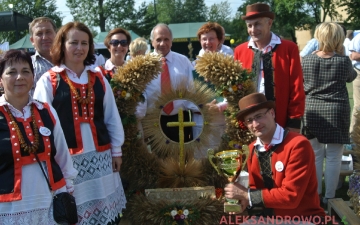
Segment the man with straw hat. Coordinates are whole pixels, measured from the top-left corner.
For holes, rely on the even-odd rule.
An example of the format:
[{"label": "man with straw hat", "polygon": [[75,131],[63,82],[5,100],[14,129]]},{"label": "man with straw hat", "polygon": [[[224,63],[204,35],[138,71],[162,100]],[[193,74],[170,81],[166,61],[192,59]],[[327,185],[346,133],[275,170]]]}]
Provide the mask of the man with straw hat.
[{"label": "man with straw hat", "polygon": [[272,100],[267,100],[264,94],[260,93],[253,93],[242,98],[239,102],[239,106],[240,110],[237,115],[237,119],[245,124],[250,131],[257,139],[249,147],[250,150],[247,162],[247,166],[249,174],[249,188],[237,183],[228,184],[225,188],[225,198],[240,200],[243,209],[249,206],[264,207],[261,216],[277,218],[290,218],[298,222],[306,220],[315,222],[323,219],[325,215],[324,211],[320,206],[320,202],[317,193],[317,184],[314,153],[308,140],[303,136],[297,133],[283,128],[275,122],[275,104]]},{"label": "man with straw hat", "polygon": [[300,132],[301,118],[304,113],[305,101],[305,97],[303,85],[303,77],[298,48],[296,44],[290,41],[284,40],[271,32],[271,27],[275,17],[274,13],[270,11],[269,5],[262,3],[255,3],[246,7],[246,15],[241,17],[246,23],[248,32],[251,37],[249,41],[236,47],[234,54],[234,58],[242,63],[242,66],[247,69],[251,69],[257,76],[253,79],[256,85],[257,92],[264,93],[267,99],[275,101],[276,107],[276,122],[292,131]]}]

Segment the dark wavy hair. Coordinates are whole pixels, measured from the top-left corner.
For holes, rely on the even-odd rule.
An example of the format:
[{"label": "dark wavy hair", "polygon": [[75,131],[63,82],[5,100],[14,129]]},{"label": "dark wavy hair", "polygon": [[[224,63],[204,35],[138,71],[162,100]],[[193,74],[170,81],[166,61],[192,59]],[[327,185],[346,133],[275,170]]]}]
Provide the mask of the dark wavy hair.
[{"label": "dark wavy hair", "polygon": [[122,28],[115,28],[110,31],[109,32],[106,36],[104,40],[104,44],[107,48],[108,49],[110,48],[110,44],[109,44],[111,40],[111,38],[113,35],[118,34],[120,33],[125,35],[128,43],[129,45],[131,42],[131,36],[128,31]]},{"label": "dark wavy hair", "polygon": [[29,64],[31,71],[33,74],[34,76],[34,70],[30,54],[22,50],[18,50],[12,49],[1,54],[0,59],[0,77],[2,77],[2,75],[5,69],[6,63],[10,64],[18,62],[24,62]]},{"label": "dark wavy hair", "polygon": [[51,54],[53,64],[59,66],[63,61],[65,56],[64,52],[65,46],[65,42],[67,38],[67,35],[71,29],[75,29],[87,33],[89,37],[89,50],[87,56],[84,61],[84,66],[88,65],[95,64],[94,63],[96,59],[94,55],[94,43],[91,31],[90,30],[86,25],[80,22],[69,22],[60,28],[55,38],[52,46],[50,52],[50,56]]},{"label": "dark wavy hair", "polygon": [[218,40],[221,41],[223,38],[223,28],[218,23],[214,22],[208,22],[206,23],[200,27],[197,33],[197,36],[199,40],[201,39],[201,35],[209,32],[213,30],[216,34]]}]

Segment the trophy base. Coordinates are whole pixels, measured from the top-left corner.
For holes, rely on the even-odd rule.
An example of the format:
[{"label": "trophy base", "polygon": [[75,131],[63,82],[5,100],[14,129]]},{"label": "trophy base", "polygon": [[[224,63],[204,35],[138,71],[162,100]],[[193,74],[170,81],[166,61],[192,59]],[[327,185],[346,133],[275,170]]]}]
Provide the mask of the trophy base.
[{"label": "trophy base", "polygon": [[242,208],[240,204],[235,203],[231,203],[225,202],[224,205],[224,211],[225,213],[234,214],[240,214],[242,212]]}]

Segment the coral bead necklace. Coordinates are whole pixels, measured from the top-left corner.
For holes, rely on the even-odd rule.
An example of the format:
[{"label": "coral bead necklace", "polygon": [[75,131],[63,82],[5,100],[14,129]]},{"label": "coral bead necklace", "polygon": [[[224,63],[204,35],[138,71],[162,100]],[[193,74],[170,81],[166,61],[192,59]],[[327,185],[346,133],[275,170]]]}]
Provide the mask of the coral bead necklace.
[{"label": "coral bead necklace", "polygon": [[31,110],[32,126],[34,134],[34,140],[33,144],[27,144],[22,134],[16,121],[9,108],[7,105],[4,105],[4,109],[5,108],[8,115],[14,128],[20,142],[21,149],[22,148],[23,148],[25,152],[31,153],[35,153],[38,149],[39,145],[39,131],[37,126],[35,117],[34,112],[34,107],[35,106],[31,105]]},{"label": "coral bead necklace", "polygon": [[93,91],[91,84],[90,79],[91,76],[89,70],[88,73],[88,86],[87,91],[88,89],[87,97],[81,97],[74,86],[73,87],[72,81],[68,78],[67,73],[64,77],[65,82],[69,85],[70,89],[78,103],[83,104],[89,104],[91,100],[91,96]]}]

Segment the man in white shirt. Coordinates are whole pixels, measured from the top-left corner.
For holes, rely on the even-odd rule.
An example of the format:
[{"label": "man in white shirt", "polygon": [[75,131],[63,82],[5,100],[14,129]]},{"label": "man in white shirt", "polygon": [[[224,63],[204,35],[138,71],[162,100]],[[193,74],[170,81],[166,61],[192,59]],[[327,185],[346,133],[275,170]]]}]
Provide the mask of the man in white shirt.
[{"label": "man in white shirt", "polygon": [[[171,51],[173,37],[170,28],[165,24],[159,23],[151,31],[150,39],[154,48],[154,54],[158,54],[165,58],[170,77],[170,86],[175,90],[179,84],[185,81],[189,85],[193,85],[193,74],[192,76],[193,66],[186,56]],[[178,111],[181,106],[185,110],[185,105],[184,100],[175,100],[173,103],[173,109],[167,113],[163,110],[161,118],[161,124],[163,132],[172,140],[177,141],[179,140],[179,131],[178,127],[167,127],[165,123],[173,121],[178,121]],[[162,92],[162,79],[163,73],[150,82],[145,91],[147,100],[147,108],[152,107]],[[185,134],[184,133],[185,142],[192,140],[192,128],[187,126],[184,130]],[[184,112],[184,121],[189,121],[189,112]]]},{"label": "man in white shirt", "polygon": [[34,68],[34,82],[33,87],[30,91],[30,95],[32,96],[34,92],[37,82],[43,74],[53,67],[52,60],[50,54],[50,49],[53,43],[54,39],[56,35],[56,26],[53,20],[49,18],[45,17],[38,17],[33,20],[29,25],[30,40],[36,51],[34,55],[31,57]]},{"label": "man in white shirt", "polygon": [[344,41],[345,55],[348,56],[350,55],[349,47],[350,43],[354,36],[354,31],[352,30],[347,30],[346,33],[346,37]]},{"label": "man in white shirt", "polygon": [[350,53],[349,57],[352,61],[352,63],[357,73],[357,77],[353,82],[353,97],[354,103],[350,127],[350,134],[353,130],[353,128],[356,122],[356,117],[354,116],[360,106],[360,35],[356,35],[349,44],[348,48]]}]

